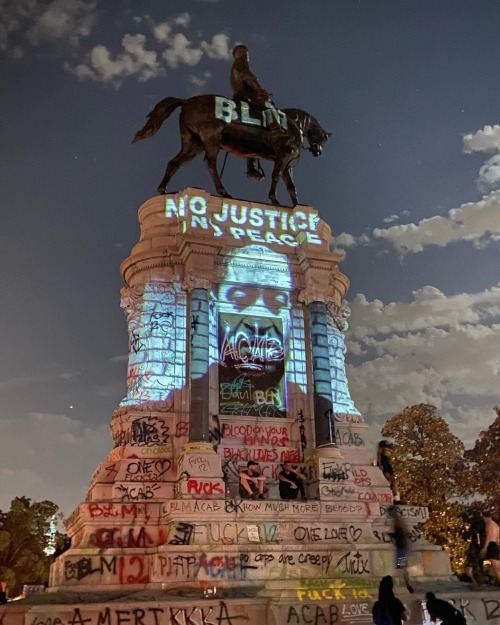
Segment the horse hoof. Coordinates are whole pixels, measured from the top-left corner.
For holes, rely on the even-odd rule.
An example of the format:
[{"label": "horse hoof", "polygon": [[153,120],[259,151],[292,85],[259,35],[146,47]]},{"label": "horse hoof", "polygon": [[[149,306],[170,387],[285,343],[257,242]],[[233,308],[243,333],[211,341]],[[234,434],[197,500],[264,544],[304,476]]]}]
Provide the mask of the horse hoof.
[{"label": "horse hoof", "polygon": [[158,194],[163,195],[167,194],[166,193],[166,191],[165,187],[158,187],[157,190]]},{"label": "horse hoof", "polygon": [[220,193],[220,196],[227,199],[233,199],[233,195],[232,197],[230,194],[225,191]]}]

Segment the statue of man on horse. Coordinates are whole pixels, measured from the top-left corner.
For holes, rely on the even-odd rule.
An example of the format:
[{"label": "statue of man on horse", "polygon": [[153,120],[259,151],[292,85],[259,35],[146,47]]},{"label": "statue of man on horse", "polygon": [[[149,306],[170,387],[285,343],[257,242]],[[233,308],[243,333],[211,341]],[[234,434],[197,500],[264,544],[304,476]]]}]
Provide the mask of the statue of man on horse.
[{"label": "statue of man on horse", "polygon": [[[261,87],[257,79],[250,69],[249,64],[249,55],[247,47],[243,45],[237,45],[233,50],[233,55],[234,61],[231,69],[230,82],[233,92],[233,100],[236,102],[245,101],[262,108],[266,109],[268,126],[274,141],[279,140],[283,131],[276,119],[276,110],[272,99],[272,94]],[[265,176],[261,167],[257,168],[255,159],[247,159],[247,176],[255,179],[260,180]]]},{"label": "statue of man on horse", "polygon": [[136,133],[133,143],[155,134],[175,109],[181,107],[180,120],[181,150],[168,164],[163,178],[158,188],[159,193],[164,193],[171,178],[183,164],[193,159],[196,155],[204,152],[204,161],[210,173],[217,191],[222,197],[230,198],[223,184],[217,168],[217,156],[220,149],[247,160],[247,175],[261,180],[263,172],[256,167],[255,159],[263,158],[274,162],[269,198],[273,204],[278,204],[276,189],[279,180],[283,179],[294,205],[298,204],[296,189],[292,179],[292,166],[297,159],[305,139],[309,142],[308,150],[315,156],[319,156],[331,133],[326,132],[313,116],[299,109],[287,109],[277,110],[271,100],[271,94],[262,88],[249,67],[247,46],[239,45],[233,49],[234,62],[231,71],[231,85],[234,91],[233,100],[214,95],[195,96],[186,100],[168,97],[159,102],[148,115],[148,120],[144,127]]}]

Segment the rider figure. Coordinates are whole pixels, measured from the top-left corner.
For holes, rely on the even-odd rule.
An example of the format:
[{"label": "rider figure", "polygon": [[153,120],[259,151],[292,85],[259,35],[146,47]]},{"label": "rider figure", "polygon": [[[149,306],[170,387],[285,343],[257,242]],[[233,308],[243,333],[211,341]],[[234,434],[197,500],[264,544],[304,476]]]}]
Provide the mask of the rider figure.
[{"label": "rider figure", "polygon": [[271,94],[262,88],[257,79],[250,69],[249,64],[249,56],[247,47],[243,45],[237,45],[233,50],[234,61],[231,70],[230,84],[233,90],[233,98],[236,100],[243,100],[263,106],[271,100]]},{"label": "rider figure", "polygon": [[[234,61],[231,70],[230,82],[233,90],[233,99],[236,101],[246,101],[268,109],[274,110],[275,108],[271,98],[271,93],[262,88],[257,79],[250,69],[249,64],[249,56],[247,47],[243,45],[237,45],[233,50]],[[271,111],[267,114],[267,123],[274,141],[282,135],[282,130]],[[263,174],[256,168],[255,159],[247,159],[247,176],[255,178],[259,180],[263,179]]]}]

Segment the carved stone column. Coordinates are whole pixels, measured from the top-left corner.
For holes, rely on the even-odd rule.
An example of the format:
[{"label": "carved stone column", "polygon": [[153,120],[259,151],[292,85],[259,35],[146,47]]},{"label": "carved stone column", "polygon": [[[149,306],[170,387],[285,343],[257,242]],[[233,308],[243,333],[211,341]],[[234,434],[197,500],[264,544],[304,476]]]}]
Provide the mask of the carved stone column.
[{"label": "carved stone column", "polygon": [[327,446],[336,447],[335,439],[331,382],[328,346],[327,313],[327,307],[323,290],[313,283],[300,293],[299,299],[307,305],[309,311],[311,340],[314,405],[314,415],[316,447]]},{"label": "carved stone column", "polygon": [[190,396],[190,418],[189,443],[209,442],[209,309],[209,290],[211,285],[208,280],[196,277],[190,274],[184,284],[189,293],[190,327],[190,349],[189,374]]}]

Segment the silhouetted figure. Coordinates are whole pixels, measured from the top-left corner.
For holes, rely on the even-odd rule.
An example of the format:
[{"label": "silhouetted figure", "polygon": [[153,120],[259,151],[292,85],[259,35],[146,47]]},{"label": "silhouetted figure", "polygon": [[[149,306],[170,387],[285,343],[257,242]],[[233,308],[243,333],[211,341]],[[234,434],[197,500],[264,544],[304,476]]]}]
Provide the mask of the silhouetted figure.
[{"label": "silhouetted figure", "polygon": [[437,619],[441,619],[443,625],[466,625],[466,619],[453,605],[446,601],[441,599],[437,599],[434,593],[430,592],[426,592],[426,608],[429,614],[431,621],[436,622]]},{"label": "silhouetted figure", "polygon": [[414,592],[409,580],[408,567],[409,546],[408,529],[400,514],[397,506],[391,506],[387,512],[393,521],[393,530],[394,542],[396,550],[396,559],[395,563],[396,569],[402,571],[404,581],[407,589],[410,593]]},{"label": "silhouetted figure", "polygon": [[393,586],[393,578],[390,576],[384,576],[379,584],[378,599],[374,604],[372,610],[373,622],[377,625],[401,625],[402,621],[406,621],[408,617],[404,604],[394,595]]},{"label": "silhouetted figure", "polygon": [[484,547],[480,553],[480,556],[489,560],[491,564],[491,572],[500,585],[500,527],[493,519],[491,513],[488,511],[484,511],[482,515],[485,526],[486,535]]},{"label": "silhouetted figure", "polygon": [[466,565],[464,570],[465,571],[458,575],[458,579],[460,582],[477,584],[477,583],[474,577],[473,568],[471,565]]},{"label": "silhouetted figure", "polygon": [[7,603],[6,585],[3,580],[0,580],[0,605],[8,604]]},{"label": "silhouetted figure", "polygon": [[377,464],[383,473],[388,482],[395,500],[397,500],[398,496],[393,467],[392,466],[391,459],[388,450],[392,447],[385,439],[379,442],[377,450]]},{"label": "silhouetted figure", "polygon": [[279,483],[279,492],[281,499],[288,500],[297,499],[299,492],[303,500],[307,499],[304,483],[306,477],[290,464],[290,462],[286,462],[282,465],[283,469],[278,475]]}]

